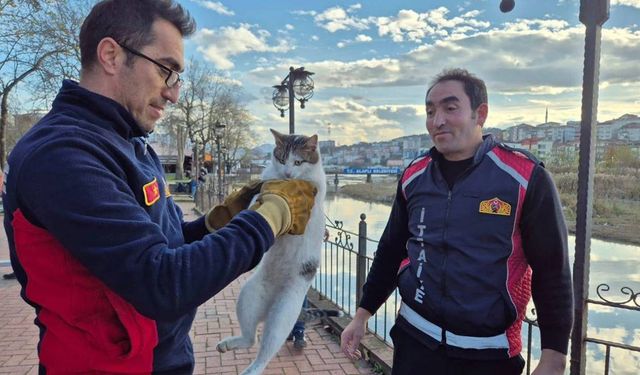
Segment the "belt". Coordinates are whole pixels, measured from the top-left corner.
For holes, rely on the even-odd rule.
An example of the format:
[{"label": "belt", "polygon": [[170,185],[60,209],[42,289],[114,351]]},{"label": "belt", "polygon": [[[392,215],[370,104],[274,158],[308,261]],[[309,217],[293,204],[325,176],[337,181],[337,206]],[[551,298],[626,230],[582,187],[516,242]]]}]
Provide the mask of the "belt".
[{"label": "belt", "polygon": [[424,318],[419,314],[403,302],[398,313],[408,322],[417,329],[439,342],[442,340],[443,334],[446,339],[446,344],[465,349],[509,349],[509,344],[506,332],[495,336],[483,337],[458,335],[446,330]]}]

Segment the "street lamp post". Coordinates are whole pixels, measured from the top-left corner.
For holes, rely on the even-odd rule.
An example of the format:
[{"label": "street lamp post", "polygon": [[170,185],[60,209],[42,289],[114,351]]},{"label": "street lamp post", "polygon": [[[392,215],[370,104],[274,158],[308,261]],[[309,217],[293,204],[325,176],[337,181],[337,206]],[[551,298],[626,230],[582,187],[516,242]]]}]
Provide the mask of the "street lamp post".
[{"label": "street lamp post", "polygon": [[224,196],[222,188],[222,178],[221,147],[221,140],[224,134],[225,125],[220,123],[218,120],[214,125],[214,133],[217,152],[216,162],[217,166],[217,183],[218,203],[222,202]]},{"label": "street lamp post", "polygon": [[294,106],[296,98],[300,103],[303,110],[305,107],[305,102],[309,100],[313,95],[314,86],[314,82],[311,77],[314,73],[307,71],[302,67],[295,69],[290,66],[290,72],[280,84],[273,86],[275,89],[272,96],[273,104],[280,112],[282,117],[284,117],[284,111],[289,109],[289,133],[292,134],[295,132],[295,125]]}]

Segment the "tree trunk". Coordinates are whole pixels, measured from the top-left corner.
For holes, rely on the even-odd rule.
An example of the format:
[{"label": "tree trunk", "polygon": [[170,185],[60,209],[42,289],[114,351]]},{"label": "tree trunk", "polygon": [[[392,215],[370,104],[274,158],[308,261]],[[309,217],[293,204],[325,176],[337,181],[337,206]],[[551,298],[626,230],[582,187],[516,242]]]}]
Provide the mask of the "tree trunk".
[{"label": "tree trunk", "polygon": [[199,174],[200,167],[199,163],[198,146],[197,142],[194,142],[193,150],[192,165],[192,177],[198,178]]},{"label": "tree trunk", "polygon": [[6,158],[5,151],[6,153],[5,146],[5,135],[8,122],[8,102],[7,98],[9,93],[3,93],[0,105],[0,167],[4,168]]},{"label": "tree trunk", "polygon": [[175,179],[178,180],[184,179],[184,151],[186,140],[186,130],[180,126],[176,126],[177,150],[176,173]]}]

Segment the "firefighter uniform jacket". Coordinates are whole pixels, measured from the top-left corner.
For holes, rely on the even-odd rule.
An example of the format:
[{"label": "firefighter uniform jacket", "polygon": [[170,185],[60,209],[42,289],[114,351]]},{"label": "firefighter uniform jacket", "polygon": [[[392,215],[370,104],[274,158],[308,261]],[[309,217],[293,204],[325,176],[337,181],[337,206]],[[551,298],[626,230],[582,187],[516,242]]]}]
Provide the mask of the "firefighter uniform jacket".
[{"label": "firefighter uniform jacket", "polygon": [[41,371],[48,373],[191,373],[194,363],[192,344],[188,335],[197,307],[211,297],[238,276],[255,266],[275,239],[267,222],[254,211],[242,211],[226,228],[209,235],[202,218],[192,222],[184,222],[180,210],[171,197],[159,160],[132,116],[115,101],[87,90],[72,81],[65,81],[49,113],[20,140],[9,157],[4,196],[5,228],[8,235],[12,265],[22,288],[22,297],[36,309],[36,323],[40,329],[39,356]]},{"label": "firefighter uniform jacket", "polygon": [[566,353],[572,314],[571,282],[567,254],[567,233],[556,190],[544,168],[529,155],[497,143],[492,136],[486,136],[468,168],[455,181],[451,189],[438,169],[442,155],[434,149],[412,162],[402,175],[392,213],[379,245],[360,306],[374,313],[397,284],[402,300],[396,324],[433,350],[443,344],[450,356],[473,359],[507,359],[519,354],[521,350],[521,325],[531,294],[532,281],[544,347]]}]

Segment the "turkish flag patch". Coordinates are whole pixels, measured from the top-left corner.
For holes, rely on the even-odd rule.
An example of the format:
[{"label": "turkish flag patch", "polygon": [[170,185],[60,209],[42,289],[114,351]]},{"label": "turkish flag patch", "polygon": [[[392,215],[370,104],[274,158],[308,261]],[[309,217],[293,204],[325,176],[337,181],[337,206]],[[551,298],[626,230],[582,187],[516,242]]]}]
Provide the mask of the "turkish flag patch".
[{"label": "turkish flag patch", "polygon": [[159,200],[160,196],[159,186],[156,177],[150,182],[143,186],[143,191],[146,205],[149,206],[153,205],[157,201]]}]

